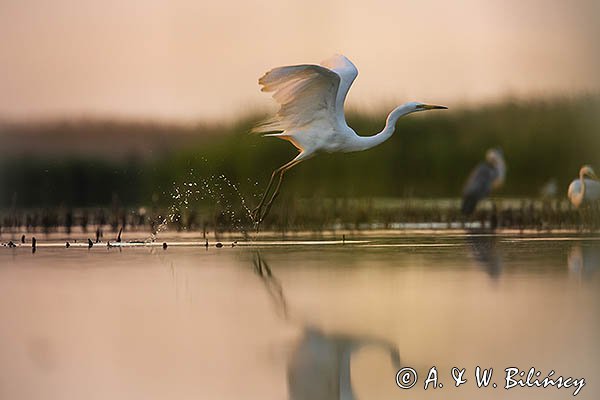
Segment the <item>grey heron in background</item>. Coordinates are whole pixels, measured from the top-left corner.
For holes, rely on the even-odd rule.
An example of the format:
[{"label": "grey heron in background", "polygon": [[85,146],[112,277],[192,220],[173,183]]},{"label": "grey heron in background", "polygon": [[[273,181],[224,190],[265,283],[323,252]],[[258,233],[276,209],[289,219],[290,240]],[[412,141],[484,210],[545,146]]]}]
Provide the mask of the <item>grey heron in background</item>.
[{"label": "grey heron in background", "polygon": [[[600,183],[592,167],[588,165],[585,165],[581,167],[579,174],[579,179],[573,180],[568,188],[568,197],[572,204],[577,208],[583,204],[600,200]],[[587,176],[592,179],[585,178]]]},{"label": "grey heron in background", "polygon": [[[298,149],[299,153],[293,160],[274,170],[260,203],[253,212],[253,219],[257,225],[264,219],[278,194],[284,174],[292,167],[320,153],[351,152],[367,150],[382,143],[391,137],[394,132],[396,123],[399,118],[410,113],[436,109],[444,109],[448,107],[410,102],[397,107],[388,115],[384,129],[380,133],[370,136],[360,136],[347,124],[344,113],[344,103],[350,87],[358,74],[358,70],[350,60],[342,55],[336,55],[318,65],[302,65],[286,66],[272,69],[258,80],[263,92],[273,92],[273,97],[281,106],[276,115],[255,127],[252,132],[262,133],[288,141]],[[277,183],[269,201],[264,204],[276,179]]]},{"label": "grey heron in background", "polygon": [[506,167],[501,149],[489,149],[486,154],[486,160],[478,165],[471,173],[464,188],[461,210],[464,215],[469,215],[473,213],[479,201],[489,195],[491,191],[498,188],[504,183]]}]

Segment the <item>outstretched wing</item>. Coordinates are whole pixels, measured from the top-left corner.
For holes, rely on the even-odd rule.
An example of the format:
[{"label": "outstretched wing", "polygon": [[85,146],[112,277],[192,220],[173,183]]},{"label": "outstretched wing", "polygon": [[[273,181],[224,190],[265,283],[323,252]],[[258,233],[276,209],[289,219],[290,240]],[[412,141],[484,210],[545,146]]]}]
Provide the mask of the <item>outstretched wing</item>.
[{"label": "outstretched wing", "polygon": [[341,78],[337,73],[325,67],[316,65],[296,65],[276,68],[266,73],[259,81],[263,92],[273,92],[273,98],[280,104],[280,108],[275,116],[266,120],[254,128],[252,132],[264,133],[278,131],[289,131],[302,128],[308,124],[317,122],[323,126],[335,127],[337,122],[336,100]]},{"label": "outstretched wing", "polygon": [[346,57],[342,55],[336,54],[330,58],[321,62],[322,66],[326,67],[340,75],[341,80],[336,100],[336,111],[340,119],[344,121],[344,102],[351,85],[358,75],[358,71],[354,64]]}]

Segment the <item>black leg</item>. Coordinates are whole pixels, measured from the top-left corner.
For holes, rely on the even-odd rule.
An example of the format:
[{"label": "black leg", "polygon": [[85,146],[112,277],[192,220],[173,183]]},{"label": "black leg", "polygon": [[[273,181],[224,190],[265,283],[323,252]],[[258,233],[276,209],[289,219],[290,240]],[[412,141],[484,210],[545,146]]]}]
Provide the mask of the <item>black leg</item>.
[{"label": "black leg", "polygon": [[[272,204],[278,195],[282,183],[283,175],[285,172],[305,159],[309,157],[302,153],[295,158],[289,162],[277,169],[273,172],[270,180],[266,190],[263,195],[263,197],[258,205],[253,212],[253,219],[256,225],[258,231],[258,226],[264,219],[268,213],[270,209]],[[268,203],[266,207],[265,212],[261,213],[263,207],[266,199],[273,184],[275,178],[279,173],[279,180],[275,190]]]},{"label": "black leg", "polygon": [[275,169],[272,174],[269,182],[260,202],[256,208],[252,211],[252,217],[255,223],[259,224],[261,221],[261,211],[270,190],[274,181],[276,175],[280,172],[283,167],[282,167]]}]

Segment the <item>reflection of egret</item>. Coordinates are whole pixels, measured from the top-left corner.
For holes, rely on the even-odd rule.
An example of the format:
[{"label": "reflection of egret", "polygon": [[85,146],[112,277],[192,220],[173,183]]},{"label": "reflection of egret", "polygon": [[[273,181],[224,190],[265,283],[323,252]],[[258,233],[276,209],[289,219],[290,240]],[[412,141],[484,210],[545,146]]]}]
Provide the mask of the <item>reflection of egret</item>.
[{"label": "reflection of egret", "polygon": [[[380,347],[388,351],[395,368],[400,368],[400,357],[398,348],[391,342],[370,336],[339,334],[326,334],[317,328],[301,322],[302,334],[289,359],[287,372],[290,398],[296,400],[304,399],[319,400],[352,400],[356,399],[351,384],[351,354],[361,348],[368,346]],[[254,260],[254,270],[263,282],[268,293],[280,314],[286,321],[290,320],[286,301],[281,284],[274,274],[266,261],[257,251]]]},{"label": "reflection of egret", "polygon": [[569,272],[575,275],[586,277],[590,277],[594,271],[600,267],[600,244],[594,243],[595,244],[585,246],[581,244],[574,245],[571,249],[568,256],[568,264]]},{"label": "reflection of egret", "polygon": [[[568,188],[568,195],[569,199],[574,206],[578,207],[583,203],[599,200],[600,198],[600,183],[592,168],[585,164],[580,170],[579,175],[579,179],[572,181]],[[586,179],[585,176],[592,178],[593,179]]]},{"label": "reflection of egret", "polygon": [[[336,55],[318,65],[299,65],[274,68],[258,80],[264,92],[273,92],[273,97],[281,106],[276,115],[254,128],[254,132],[262,133],[277,132],[265,136],[273,136],[290,142],[299,150],[299,154],[292,160],[274,171],[260,203],[254,211],[255,221],[260,222],[265,217],[278,194],[283,177],[286,171],[303,161],[319,153],[352,152],[365,150],[378,145],[392,136],[396,122],[402,116],[414,112],[435,109],[443,109],[447,107],[411,102],[397,107],[388,115],[384,129],[378,134],[367,137],[359,136],[347,124],[344,113],[344,102],[350,87],[358,73],[356,67],[343,55]],[[276,177],[279,179],[274,191],[262,214],[263,206]]]},{"label": "reflection of egret", "polygon": [[254,267],[255,271],[261,278],[269,295],[272,298],[277,310],[285,320],[287,318],[287,306],[280,281],[272,274],[272,271],[267,263],[257,250],[254,260]]},{"label": "reflection of egret", "polygon": [[400,359],[397,347],[389,342],[375,338],[356,336],[334,335],[326,335],[314,328],[306,328],[302,338],[292,354],[288,367],[288,379],[290,398],[294,400],[308,399],[315,400],[343,400],[356,400],[351,383],[351,357],[352,353],[362,347],[369,346],[377,346],[389,351],[393,363],[396,369],[400,367]]},{"label": "reflection of egret", "polygon": [[497,244],[497,239],[495,236],[483,235],[470,235],[466,238],[470,246],[472,255],[478,263],[492,278],[496,278],[501,274],[502,268],[502,261]]},{"label": "reflection of egret", "polygon": [[478,165],[471,173],[463,190],[463,198],[461,210],[464,215],[471,215],[475,209],[478,202],[487,196],[492,190],[501,186],[504,182],[506,169],[504,158],[501,150],[497,149],[489,149],[486,154],[486,160]]}]

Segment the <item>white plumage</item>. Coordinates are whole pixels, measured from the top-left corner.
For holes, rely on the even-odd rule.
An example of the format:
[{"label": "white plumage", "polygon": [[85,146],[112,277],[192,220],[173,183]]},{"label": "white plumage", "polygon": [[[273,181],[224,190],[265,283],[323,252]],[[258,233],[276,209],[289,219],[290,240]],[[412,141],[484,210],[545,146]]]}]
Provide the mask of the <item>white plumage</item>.
[{"label": "white plumage", "polygon": [[[593,170],[590,166],[585,165],[580,170],[579,179],[573,180],[569,186],[567,194],[569,199],[573,205],[577,208],[586,203],[600,200],[600,183]],[[588,176],[593,179],[584,178]]]}]

